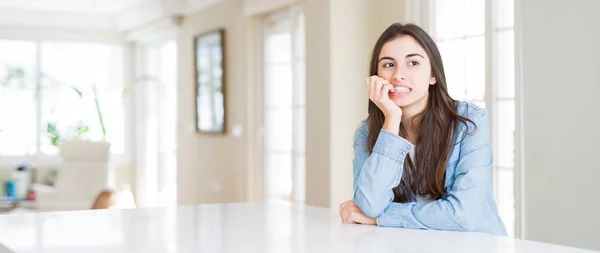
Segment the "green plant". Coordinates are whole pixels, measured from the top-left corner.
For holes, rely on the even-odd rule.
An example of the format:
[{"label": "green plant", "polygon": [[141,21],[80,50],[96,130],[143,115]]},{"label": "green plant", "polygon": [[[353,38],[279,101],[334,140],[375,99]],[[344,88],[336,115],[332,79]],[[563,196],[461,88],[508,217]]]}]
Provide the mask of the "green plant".
[{"label": "green plant", "polygon": [[[68,128],[66,132],[61,132],[55,122],[47,122],[46,131],[52,145],[57,146],[62,140],[73,139],[85,139],[90,128],[81,121],[78,121],[75,125]],[[0,86],[12,86],[16,83],[16,87],[23,87],[27,84],[26,79],[26,73],[23,68],[8,66],[6,66],[6,72],[7,74],[4,78],[0,79]],[[106,130],[101,109],[96,90],[96,85],[93,84],[92,89],[96,111],[104,140],[106,137]],[[83,97],[83,92],[74,86],[68,85],[55,80],[47,75],[42,74],[43,79],[56,86],[69,89],[75,92],[81,100]]]},{"label": "green plant", "polygon": [[102,131],[104,139],[105,137],[106,139],[106,131],[104,123],[103,116],[99,103],[97,95],[95,83],[93,86],[93,92],[95,105],[99,121]]},{"label": "green plant", "polygon": [[61,140],[61,135],[57,128],[56,123],[49,123],[51,122],[47,123],[47,127],[46,131],[50,140],[52,145],[54,146],[58,146],[58,144]]},{"label": "green plant", "polygon": [[83,140],[88,139],[86,135],[89,131],[89,127],[81,121],[79,121],[64,134],[59,131],[55,123],[51,122],[47,124],[47,128],[46,130],[49,137],[52,145],[57,147],[62,140]]},{"label": "green plant", "polygon": [[9,66],[5,66],[6,71],[6,75],[0,83],[0,85],[4,86],[8,86],[13,84],[14,83],[21,87],[25,85],[25,72],[22,68]]}]

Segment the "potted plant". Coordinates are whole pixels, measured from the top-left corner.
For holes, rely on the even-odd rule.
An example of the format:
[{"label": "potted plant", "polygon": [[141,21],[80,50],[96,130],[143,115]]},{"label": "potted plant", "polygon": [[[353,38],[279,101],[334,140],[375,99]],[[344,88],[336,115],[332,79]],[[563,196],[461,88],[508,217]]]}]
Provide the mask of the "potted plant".
[{"label": "potted plant", "polygon": [[[100,157],[105,157],[107,161],[110,147],[110,143],[106,142],[106,128],[104,123],[102,111],[100,105],[96,91],[94,84],[92,90],[94,99],[95,111],[98,120],[98,124],[101,129],[102,135],[102,141],[90,141],[88,136],[90,127],[82,121],[79,121],[73,125],[67,127],[61,131],[55,122],[47,122],[46,131],[52,145],[59,148],[63,160],[68,159],[92,159]],[[83,92],[73,87],[68,87],[72,90],[82,99]]]},{"label": "potted plant", "polygon": [[[62,144],[69,142],[76,142],[80,144],[85,145],[84,143],[95,143],[91,141],[90,142],[88,136],[90,127],[81,120],[70,126],[60,126],[55,122],[48,122],[46,126],[46,133],[52,145],[58,148],[62,152]],[[6,86],[23,87],[31,83],[27,81],[27,76],[25,72],[22,68],[16,67],[6,66],[6,76],[0,80],[0,86]],[[106,128],[104,123],[103,116],[97,94],[95,85],[92,85],[92,91],[94,100],[95,110],[94,112],[97,116],[98,124],[101,129],[102,137],[102,141],[94,141],[97,143],[102,143],[102,146],[106,146]],[[83,92],[77,88],[60,82],[53,79],[46,75],[42,74],[43,78],[56,87],[65,88],[71,90],[82,100],[83,98]]]}]

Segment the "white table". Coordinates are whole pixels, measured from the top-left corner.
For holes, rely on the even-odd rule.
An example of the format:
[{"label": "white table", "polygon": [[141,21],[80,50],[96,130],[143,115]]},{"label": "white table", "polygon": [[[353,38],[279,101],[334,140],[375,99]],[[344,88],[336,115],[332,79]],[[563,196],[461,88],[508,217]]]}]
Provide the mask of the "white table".
[{"label": "white table", "polygon": [[170,208],[145,208],[126,210],[106,210],[19,214],[0,216],[0,242],[12,252],[142,252],[146,253],[163,252],[242,252],[246,253],[261,252],[382,252],[459,252],[463,253],[502,252],[540,252],[547,253],[564,252],[571,253],[592,251],[475,233],[415,230],[358,225],[343,224],[335,210],[307,206],[283,204],[240,203],[174,207]]}]

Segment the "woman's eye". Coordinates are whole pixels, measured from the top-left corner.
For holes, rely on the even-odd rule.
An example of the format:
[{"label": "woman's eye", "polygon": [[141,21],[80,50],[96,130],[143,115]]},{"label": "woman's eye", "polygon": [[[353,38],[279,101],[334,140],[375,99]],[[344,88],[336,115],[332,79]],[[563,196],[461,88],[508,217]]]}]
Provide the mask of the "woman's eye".
[{"label": "woman's eye", "polygon": [[410,60],[409,65],[414,66],[420,65],[419,64],[419,62],[415,61],[411,61]]},{"label": "woman's eye", "polygon": [[388,68],[394,67],[394,64],[392,63],[385,63],[383,66],[383,67]]}]

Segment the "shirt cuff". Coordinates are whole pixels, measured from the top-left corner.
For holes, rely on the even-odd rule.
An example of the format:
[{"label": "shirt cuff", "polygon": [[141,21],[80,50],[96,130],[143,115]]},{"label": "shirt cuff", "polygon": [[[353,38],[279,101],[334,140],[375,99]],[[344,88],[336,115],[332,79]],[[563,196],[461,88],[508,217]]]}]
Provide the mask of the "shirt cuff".
[{"label": "shirt cuff", "polygon": [[373,152],[380,154],[398,162],[402,162],[407,154],[413,149],[414,145],[407,140],[402,137],[387,130],[382,129],[379,134],[376,143],[373,148]]},{"label": "shirt cuff", "polygon": [[376,220],[378,226],[383,227],[407,227],[408,223],[406,222],[410,222],[412,216],[411,211],[412,207],[416,204],[413,202],[409,202],[407,203],[391,203],[384,211]]}]

